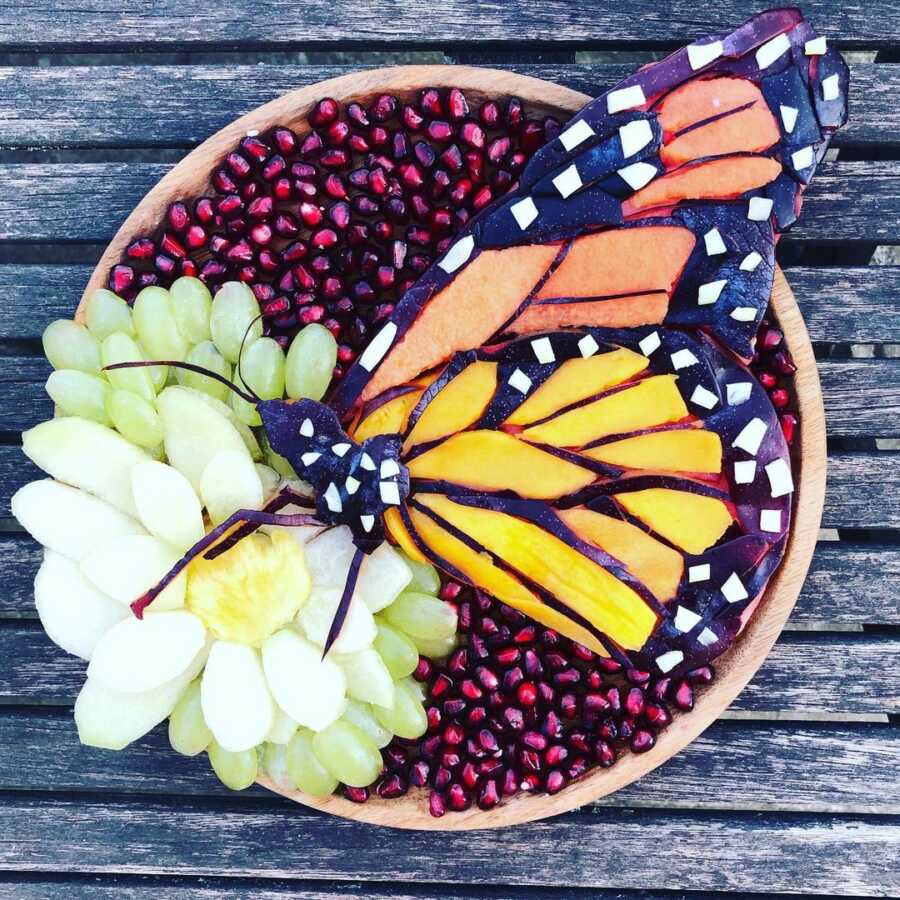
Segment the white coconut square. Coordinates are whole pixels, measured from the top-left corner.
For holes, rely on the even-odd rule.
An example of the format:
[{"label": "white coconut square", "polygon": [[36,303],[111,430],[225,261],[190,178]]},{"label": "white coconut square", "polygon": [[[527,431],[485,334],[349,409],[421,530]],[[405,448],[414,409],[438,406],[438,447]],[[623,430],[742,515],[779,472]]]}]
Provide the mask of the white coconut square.
[{"label": "white coconut square", "polygon": [[739,602],[748,598],[748,594],[744,585],[741,581],[737,574],[733,572],[722,586],[721,590],[726,599],[730,603],[734,603]]},{"label": "white coconut square", "polygon": [[379,474],[381,479],[386,479],[394,477],[400,473],[400,467],[397,461],[392,458],[387,458],[382,461],[380,467]]},{"label": "white coconut square", "polygon": [[648,357],[661,346],[661,340],[658,333],[654,331],[643,338],[637,343],[642,354]]},{"label": "white coconut square", "polygon": [[679,370],[685,368],[698,364],[698,360],[694,354],[687,348],[682,348],[671,355],[671,361],[675,370]]},{"label": "white coconut square", "polygon": [[743,450],[752,456],[755,456],[768,429],[767,423],[759,418],[752,418],[744,427],[734,440],[731,446]]},{"label": "white coconut square", "polygon": [[552,346],[551,341],[549,337],[543,337],[531,341],[532,348],[539,363],[546,364],[554,362],[556,358]]},{"label": "white coconut square", "polygon": [[677,630],[683,633],[688,633],[701,621],[702,617],[693,611],[682,606],[678,606],[674,620],[674,625]]},{"label": "white coconut square", "polygon": [[527,197],[511,205],[510,210],[521,230],[525,230],[538,216],[538,210],[535,203],[531,197]]},{"label": "white coconut square", "polygon": [[737,406],[749,400],[752,392],[752,382],[735,382],[726,385],[726,396],[728,404],[732,406]]},{"label": "white coconut square", "polygon": [[762,197],[752,197],[749,202],[748,209],[748,219],[755,221],[764,221],[768,220],[771,214],[773,206],[773,199]]},{"label": "white coconut square", "polygon": [[772,533],[779,533],[781,530],[781,510],[775,509],[764,509],[760,511],[760,530]]},{"label": "white coconut square", "polygon": [[812,146],[807,146],[794,152],[791,157],[792,163],[795,169],[799,172],[812,166],[814,162],[814,152]]},{"label": "white coconut square", "polygon": [[754,272],[759,265],[763,261],[763,257],[757,251],[752,251],[747,254],[741,262],[739,267],[741,271]]},{"label": "white coconut square", "polygon": [[608,113],[612,114],[644,105],[646,101],[643,91],[640,85],[633,85],[628,87],[619,89],[611,92],[607,95],[607,105]]},{"label": "white coconut square", "polygon": [[342,510],[342,503],[339,491],[334,483],[330,483],[323,495],[327,506],[331,512],[340,513]]},{"label": "white coconut square", "polygon": [[299,434],[304,437],[312,437],[314,434],[314,427],[311,419],[305,418],[301,424],[299,431]]},{"label": "white coconut square", "polygon": [[594,135],[595,133],[588,123],[583,119],[578,121],[564,131],[560,133],[559,139],[566,151],[571,151]]},{"label": "white coconut square", "polygon": [[587,334],[578,341],[577,345],[582,357],[585,358],[593,356],[599,349],[599,345],[595,338],[590,334]]},{"label": "white coconut square", "polygon": [[359,358],[359,365],[368,371],[372,371],[381,361],[390,348],[397,333],[397,325],[393,322],[388,322],[371,341]]},{"label": "white coconut square", "polygon": [[714,632],[708,628],[704,628],[698,636],[697,641],[703,646],[709,646],[713,644],[718,640]]},{"label": "white coconut square", "polygon": [[833,74],[823,79],[822,84],[823,99],[826,101],[833,101],[838,99],[840,94],[839,79],[837,74]]},{"label": "white coconut square", "polygon": [[400,500],[399,489],[397,483],[392,481],[379,481],[379,490],[381,501],[387,505],[400,505]]},{"label": "white coconut square", "polygon": [[718,402],[718,397],[702,385],[697,384],[690,398],[691,402],[705,409],[709,410],[715,407]]},{"label": "white coconut square", "polygon": [[697,565],[691,566],[688,569],[688,579],[689,583],[696,583],[708,581],[711,576],[711,569],[710,564],[701,564]]},{"label": "white coconut square", "polygon": [[794,488],[791,470],[786,460],[782,458],[778,458],[765,466],[765,470],[768,477],[771,489],[771,496],[774,498],[786,495],[792,492]]},{"label": "white coconut square", "polygon": [[827,39],[824,35],[819,37],[806,41],[804,45],[804,53],[809,56],[818,55],[824,55],[827,51]]},{"label": "white coconut square", "polygon": [[443,270],[449,274],[454,272],[462,266],[469,258],[474,248],[474,237],[471,235],[466,235],[451,246],[442,259],[438,262],[438,266]]},{"label": "white coconut square", "polygon": [[794,129],[800,111],[796,108],[788,105],[780,105],[780,112],[785,132],[788,133],[792,133]]},{"label": "white coconut square", "polygon": [[718,229],[714,227],[704,235],[705,248],[708,256],[713,256],[723,254],[727,252],[726,246]]},{"label": "white coconut square", "polygon": [[567,198],[581,188],[583,184],[575,164],[572,164],[551,180],[563,199]]},{"label": "white coconut square", "polygon": [[765,69],[790,50],[790,42],[787,34],[782,33],[761,46],[756,50],[756,60],[757,64],[760,69]]},{"label": "white coconut square", "polygon": [[531,380],[521,369],[516,368],[509,378],[508,383],[514,388],[523,394],[527,394],[533,384]]},{"label": "white coconut square", "polygon": [[661,672],[665,673],[670,671],[684,660],[684,655],[682,651],[678,650],[672,650],[660,655],[656,658],[656,662]]},{"label": "white coconut square", "polygon": [[344,442],[332,445],[331,450],[334,455],[342,459],[351,448],[351,444]]},{"label": "white coconut square", "polygon": [[719,298],[724,288],[727,284],[727,279],[722,279],[699,285],[697,303],[701,306],[714,304]]},{"label": "white coconut square", "polygon": [[657,170],[655,166],[645,162],[637,162],[618,170],[618,173],[631,188],[636,191],[642,188],[652,180],[657,174]]},{"label": "white coconut square", "polygon": [[364,452],[360,459],[360,464],[363,469],[370,471],[375,471],[376,467],[374,462],[371,457],[368,453]]},{"label": "white coconut square", "polygon": [[755,480],[757,464],[755,460],[748,460],[746,461],[737,461],[734,465],[734,480],[736,484],[750,484]]},{"label": "white coconut square", "polygon": [[374,526],[375,517],[371,515],[360,515],[360,521],[363,527],[366,532],[370,532]]},{"label": "white coconut square", "polygon": [[637,153],[653,141],[653,132],[649,121],[645,119],[637,119],[627,123],[619,128],[619,135],[622,147],[623,158],[627,159]]},{"label": "white coconut square", "polygon": [[741,322],[752,322],[756,319],[757,311],[754,307],[743,307],[737,307],[730,313],[730,317],[736,321]]},{"label": "white coconut square", "polygon": [[347,476],[345,483],[345,488],[348,495],[351,496],[356,493],[361,485],[361,482],[352,476]]},{"label": "white coconut square", "polygon": [[722,56],[724,52],[723,42],[721,40],[703,44],[693,44],[686,47],[691,70],[696,71],[704,67]]},{"label": "white coconut square", "polygon": [[313,464],[320,458],[321,454],[317,452],[308,452],[301,455],[301,461],[304,466],[307,467]]}]

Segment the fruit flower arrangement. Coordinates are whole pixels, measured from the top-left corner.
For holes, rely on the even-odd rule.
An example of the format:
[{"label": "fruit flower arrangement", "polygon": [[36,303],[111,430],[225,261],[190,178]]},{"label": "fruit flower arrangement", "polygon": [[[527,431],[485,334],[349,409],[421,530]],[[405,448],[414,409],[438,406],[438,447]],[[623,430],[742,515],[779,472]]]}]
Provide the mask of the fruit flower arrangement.
[{"label": "fruit flower arrangement", "polygon": [[165,720],[176,752],[206,756],[225,785],[240,790],[257,781],[309,797],[394,798],[427,786],[430,813],[492,807],[519,791],[555,793],[590,770],[651,749],[676,710],[691,710],[696,687],[715,678],[711,663],[741,634],[785,552],[792,514],[793,364],[768,309],[777,238],[799,215],[802,193],[846,113],[847,67],[795,10],[774,10],[644,68],[593,101],[565,125],[535,118],[516,98],[487,98],[474,110],[461,90],[428,89],[402,100],[388,93],[345,106],[327,97],[311,107],[305,134],[282,126],[248,134],[211,175],[212,195],[173,201],[155,233],[133,237],[102,288],[88,294],[75,320],[52,322],[43,336],[57,416],[24,433],[23,450],[50,478],[28,484],[13,497],[13,514],[46,549],[35,583],[36,606],[50,639],[89,663],[74,716],[82,743],[119,751]]}]

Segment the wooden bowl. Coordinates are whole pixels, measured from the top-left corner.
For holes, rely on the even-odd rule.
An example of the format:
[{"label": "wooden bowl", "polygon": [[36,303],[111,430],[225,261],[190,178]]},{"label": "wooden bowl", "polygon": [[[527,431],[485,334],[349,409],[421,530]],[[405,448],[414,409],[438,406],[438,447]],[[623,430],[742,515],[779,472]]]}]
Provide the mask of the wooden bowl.
[{"label": "wooden bowl", "polygon": [[[716,662],[717,678],[708,688],[700,691],[693,712],[677,716],[653,749],[642,755],[627,753],[610,769],[595,769],[556,795],[516,795],[489,812],[474,808],[464,813],[449,813],[438,820],[429,815],[424,790],[412,791],[402,799],[386,801],[375,798],[357,805],[339,796],[312,798],[300,792],[285,792],[263,777],[260,784],[293,800],[353,820],[405,828],[440,830],[461,830],[507,826],[558,814],[612,793],[656,768],[698,736],[728,707],[760,667],[778,637],[794,605],[807,572],[817,538],[824,500],[826,459],[824,411],[815,360],[803,319],[790,288],[779,268],[776,275],[771,301],[798,369],[794,382],[801,421],[796,448],[798,465],[793,524],[785,558],[767,588],[762,602],[738,641]],[[472,99],[517,95],[532,109],[567,117],[592,99],[586,95],[542,80],[491,69],[462,66],[410,66],[366,71],[332,79],[294,91],[254,110],[225,127],[189,154],[149,192],[124,222],[100,260],[87,285],[78,314],[88,293],[105,285],[106,275],[135,235],[154,232],[169,204],[175,199],[202,195],[210,190],[209,176],[227,153],[250,131],[262,132],[276,124],[288,125],[300,134],[307,132],[306,115],[315,101],[328,95],[343,103],[369,99],[374,93],[387,92],[411,99],[424,86],[458,86]]]}]

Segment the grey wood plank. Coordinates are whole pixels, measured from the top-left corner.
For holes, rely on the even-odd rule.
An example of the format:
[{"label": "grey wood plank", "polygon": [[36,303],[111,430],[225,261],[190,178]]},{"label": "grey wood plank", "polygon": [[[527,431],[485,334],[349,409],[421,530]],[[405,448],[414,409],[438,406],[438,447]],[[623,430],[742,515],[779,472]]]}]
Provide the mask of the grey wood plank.
[{"label": "grey wood plank", "polygon": [[376,829],[363,824],[329,821],[280,801],[255,808],[218,804],[207,808],[200,804],[51,800],[13,795],[0,808],[0,867],[15,871],[150,874],[177,871],[182,874],[369,880],[387,883],[449,882],[454,884],[503,885],[509,892],[520,886],[552,883],[558,887],[779,892],[798,891],[887,896],[900,887],[900,876],[895,863],[900,844],[900,822],[894,818],[844,817],[798,814],[681,813],[604,809],[483,833],[429,833]]},{"label": "grey wood plank", "polygon": [[[900,342],[900,266],[800,267],[787,269],[787,277],[802,308],[811,339],[820,342],[859,343]],[[46,325],[55,318],[70,317],[76,307],[93,267],[89,265],[8,265],[0,265],[0,294],[4,298],[0,308],[0,339],[38,339]]]},{"label": "grey wood plank", "polygon": [[[296,44],[303,50],[337,43],[443,46],[457,42],[476,45],[495,42],[520,46],[529,41],[533,48],[618,42],[670,46],[739,24],[766,4],[724,0],[704,9],[686,0],[675,0],[663,7],[649,2],[633,3],[626,9],[598,0],[585,0],[577,4],[553,0],[535,6],[520,2],[473,5],[462,0],[424,6],[414,0],[373,0],[361,5],[348,0],[307,0],[303,5],[281,0],[259,4],[244,0],[195,0],[188,9],[177,0],[159,0],[151,6],[126,8],[106,0],[89,0],[62,7],[54,0],[31,0],[26,4],[7,0],[0,9],[0,43],[8,48],[142,47],[158,51],[160,45],[197,48],[212,46],[282,46]],[[803,10],[820,31],[846,45],[889,46],[900,42],[900,28],[886,5],[882,14],[863,4],[838,4],[830,0],[808,0]]]},{"label": "grey wood plank", "polygon": [[[0,165],[0,240],[26,242],[108,242],[120,224],[146,192],[172,167],[164,163],[82,163],[61,165],[32,163]],[[791,240],[831,243],[858,241],[885,244],[900,243],[900,161],[854,162],[824,162],[806,197],[803,216],[791,233]]]},{"label": "grey wood plank", "polygon": [[[688,747],[648,776],[596,804],[600,806],[708,809],[746,809],[864,814],[900,814],[900,786],[895,775],[900,756],[900,731],[885,725],[807,725],[719,721]],[[16,747],[16,753],[0,754],[0,791],[108,792],[170,796],[235,797],[213,774],[205,756],[187,759],[171,750],[163,725],[122,751],[113,753],[82,746],[68,711],[0,710],[0,746]],[[240,796],[270,796],[265,790],[254,786]]]},{"label": "grey wood plank", "polygon": [[[732,708],[756,713],[773,712],[814,717],[826,714],[851,719],[855,716],[881,716],[900,712],[900,683],[895,676],[897,655],[900,651],[900,638],[869,635],[829,635],[792,633],[783,634],[766,662]],[[0,672],[0,704],[44,704],[68,706],[73,703],[84,680],[85,665],[52,645],[36,623],[8,621],[0,629],[0,658],[8,662]]]},{"label": "grey wood plank", "polygon": [[[0,67],[0,147],[79,147],[192,146],[249,110],[295,88],[359,70],[359,66],[233,66],[200,65],[184,66]],[[865,63],[851,65],[850,103],[853,114],[846,127],[835,135],[835,147],[883,146],[900,144],[900,112],[894,99],[900,89],[900,72],[896,66]],[[500,62],[497,67],[549,80],[595,95],[625,77],[636,66],[627,62],[595,65],[520,64]]]}]

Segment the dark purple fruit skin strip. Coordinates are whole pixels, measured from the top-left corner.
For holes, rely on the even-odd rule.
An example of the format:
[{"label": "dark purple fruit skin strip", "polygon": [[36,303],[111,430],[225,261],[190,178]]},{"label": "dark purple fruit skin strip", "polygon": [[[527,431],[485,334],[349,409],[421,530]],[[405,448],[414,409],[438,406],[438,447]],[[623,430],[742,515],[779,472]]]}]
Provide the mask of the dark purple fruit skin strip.
[{"label": "dark purple fruit skin strip", "polygon": [[[566,128],[583,119],[596,133],[595,137],[568,152],[557,139],[544,146],[529,162],[516,190],[485,208],[456,238],[473,237],[475,247],[465,266],[474,260],[482,248],[549,242],[606,227],[623,225],[621,200],[632,193],[615,170],[621,163],[616,130],[623,124],[648,114],[633,109],[610,115],[607,109],[608,90],[570,120]],[[830,47],[823,56],[805,57],[804,44],[816,35],[796,8],[769,11],[755,16],[734,31],[715,36],[723,41],[725,55],[695,73],[691,68],[686,47],[628,77],[612,90],[640,84],[650,108],[659,97],[694,77],[711,73],[736,75],[758,81],[777,121],[781,122],[779,106],[783,101],[802,111],[797,123],[805,136],[812,136],[812,120],[818,123],[813,142],[815,163],[824,155],[830,135],[846,121],[849,74],[842,57]],[[815,165],[800,174],[793,171],[790,158],[800,138],[783,132],[781,141],[767,153],[782,160],[784,172],[774,182],[736,201],[684,204],[671,217],[700,217],[703,210],[734,232],[734,243],[759,252],[764,261],[753,275],[728,280],[734,303],[697,307],[696,292],[704,277],[696,264],[686,267],[664,324],[710,329],[727,348],[748,360],[755,331],[768,303],[776,235],[792,225],[799,211],[801,190],[814,172]],[[455,278],[464,265],[448,275],[436,263],[403,295],[389,321],[398,327],[394,345],[401,340],[428,301]],[[373,375],[357,363],[351,367],[331,397],[331,404],[343,418],[351,409]],[[587,186],[564,200],[543,190],[564,167],[583,159],[589,171]],[[754,193],[774,200],[773,215],[764,223],[752,222],[754,230],[739,226],[728,210],[738,209],[745,218],[748,197]],[[787,34],[792,49],[761,73],[756,64],[755,49],[783,32]],[[536,191],[540,214],[533,224],[521,231],[510,212],[510,206]],[[632,158],[658,165],[659,128],[654,128],[654,141]],[[835,101],[824,101],[821,82],[831,74],[839,75],[839,95]],[[753,322],[739,323],[729,317],[736,302],[758,310]],[[715,261],[733,269],[741,261],[729,250],[728,259]],[[647,223],[647,217],[631,221],[635,224]],[[721,232],[728,245],[730,232]],[[800,81],[785,74],[795,71]]]}]

